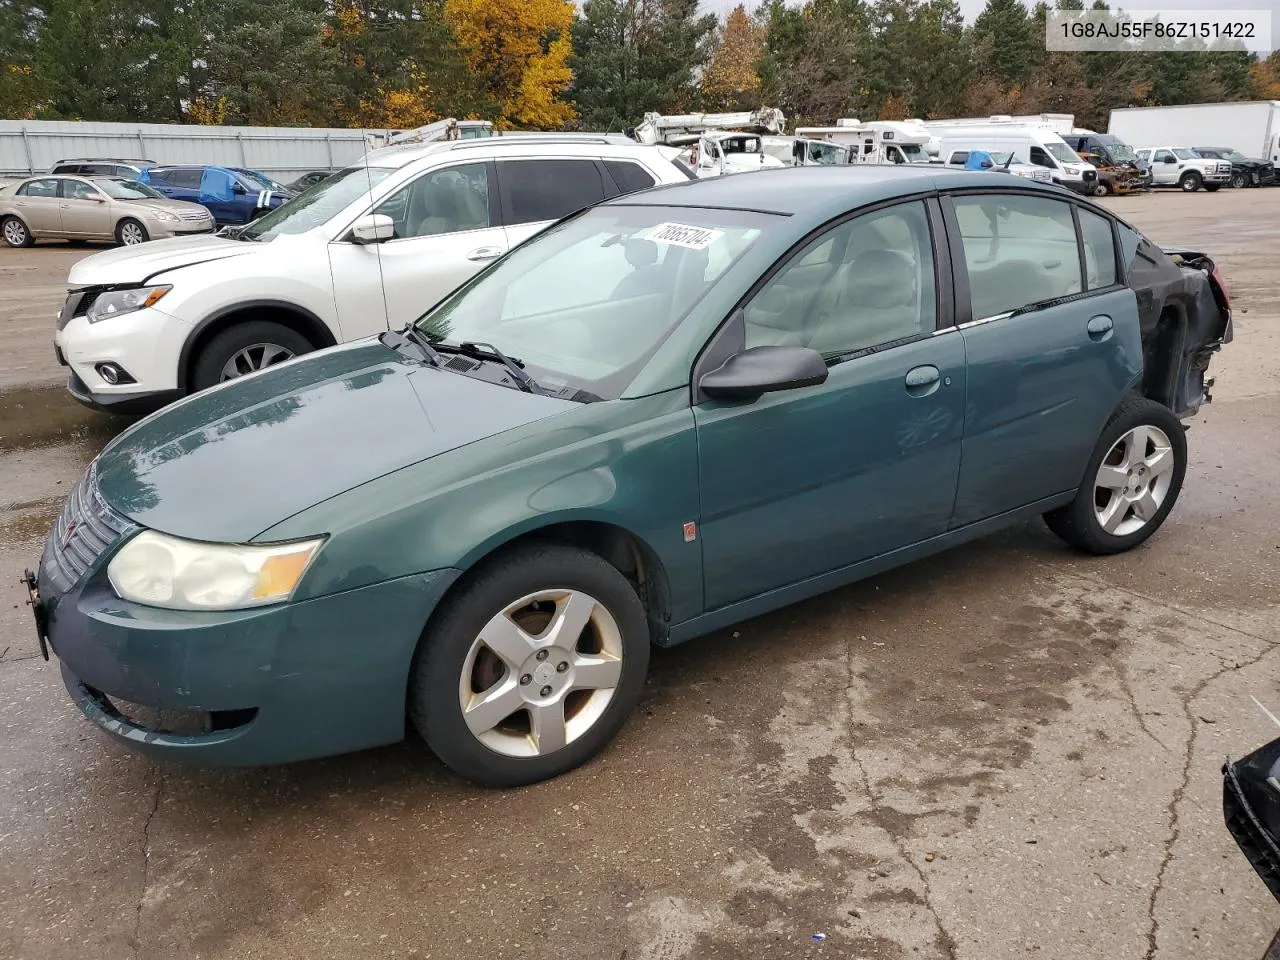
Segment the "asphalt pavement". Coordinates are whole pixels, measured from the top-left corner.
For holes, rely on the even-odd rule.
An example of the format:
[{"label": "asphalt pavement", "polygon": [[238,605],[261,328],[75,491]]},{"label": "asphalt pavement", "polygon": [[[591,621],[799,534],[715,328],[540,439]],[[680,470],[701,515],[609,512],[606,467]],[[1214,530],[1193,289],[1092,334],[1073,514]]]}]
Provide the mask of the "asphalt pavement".
[{"label": "asphalt pavement", "polygon": [[1192,422],[1187,484],[1166,526],[1140,551],[1104,559],[1078,556],[1035,522],[655,655],[643,706],[601,758],[560,780],[510,792],[484,791],[453,778],[415,737],[399,746],[281,768],[212,772],[156,764],[106,741],[69,703],[55,665],[40,660],[17,576],[34,561],[66,490],[123,422],[78,408],[64,393],[49,339],[69,264],[89,251],[56,244],[0,252],[0,865],[0,958],[583,958],[587,960],[1050,958],[1261,958],[1280,912],[1222,826],[1220,764],[1280,734],[1249,699],[1280,706],[1280,234],[1280,189],[1143,196],[1106,201],[1160,242],[1186,243],[1218,257],[1236,301],[1236,341],[1214,360],[1215,400]]}]

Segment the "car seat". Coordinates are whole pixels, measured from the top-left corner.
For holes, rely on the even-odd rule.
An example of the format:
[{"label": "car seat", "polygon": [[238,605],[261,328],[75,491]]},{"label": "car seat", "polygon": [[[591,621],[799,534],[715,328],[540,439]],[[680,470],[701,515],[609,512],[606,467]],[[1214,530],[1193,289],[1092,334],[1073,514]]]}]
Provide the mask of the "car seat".
[{"label": "car seat", "polygon": [[872,249],[857,254],[826,286],[816,311],[807,345],[823,353],[833,353],[859,349],[925,332],[932,332],[934,325],[933,311],[920,303],[919,268],[914,259],[901,252],[882,249]]}]

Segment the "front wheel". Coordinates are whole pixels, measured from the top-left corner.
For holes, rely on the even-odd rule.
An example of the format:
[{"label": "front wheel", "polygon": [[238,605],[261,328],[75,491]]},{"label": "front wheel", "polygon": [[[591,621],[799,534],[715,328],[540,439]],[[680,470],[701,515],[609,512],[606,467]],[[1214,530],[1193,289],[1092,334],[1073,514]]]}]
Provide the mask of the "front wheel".
[{"label": "front wheel", "polygon": [[144,225],[136,220],[127,218],[119,222],[116,231],[116,241],[122,245],[137,245],[147,242],[149,235]]},{"label": "front wheel", "polygon": [[1147,398],[1134,396],[1123,400],[1103,430],[1087,466],[1084,480],[1072,503],[1044,515],[1045,522],[1054,533],[1079,550],[1101,555],[1123,552],[1142,543],[1160,527],[1176,501],[1182,485],[1187,463],[1187,445],[1182,425],[1168,408]]},{"label": "front wheel", "polygon": [[1100,197],[1108,195],[1111,191],[1108,185],[1104,181],[1098,180],[1092,190],[1093,196]]},{"label": "front wheel", "polygon": [[315,348],[304,336],[283,325],[267,321],[253,321],[237,324],[217,334],[200,352],[193,369],[192,382],[194,390],[202,390],[222,382],[250,374],[311,351]]},{"label": "front wheel", "polygon": [[570,546],[543,543],[517,549],[487,564],[458,592],[448,599],[427,628],[411,670],[408,693],[411,720],[433,752],[456,773],[486,786],[507,787],[537,782],[565,773],[592,758],[614,737],[640,698],[648,664],[650,643],[645,612],[635,588],[618,570],[597,555]]},{"label": "front wheel", "polygon": [[1192,171],[1188,171],[1182,175],[1178,182],[1179,187],[1185,192],[1194,192],[1198,190],[1202,184],[1202,177],[1198,172]]},{"label": "front wheel", "polygon": [[1238,189],[1244,189],[1248,184],[1248,179],[1245,173],[1241,171],[1233,174],[1230,182],[1232,187]]}]

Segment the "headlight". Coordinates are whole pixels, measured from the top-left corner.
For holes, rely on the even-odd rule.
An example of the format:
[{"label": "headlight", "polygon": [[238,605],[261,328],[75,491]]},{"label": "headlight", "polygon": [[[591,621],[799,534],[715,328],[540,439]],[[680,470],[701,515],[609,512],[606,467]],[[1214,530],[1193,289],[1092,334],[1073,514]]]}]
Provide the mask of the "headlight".
[{"label": "headlight", "polygon": [[289,600],[320,546],[322,539],[265,546],[202,543],[183,540],[152,531],[143,531],[126,543],[109,563],[108,578],[118,597],[149,606],[189,610],[229,610],[255,607]]},{"label": "headlight", "polygon": [[121,314],[132,312],[152,306],[161,299],[172,289],[171,285],[154,286],[110,291],[99,294],[87,312],[87,316],[90,322],[96,322]]},{"label": "headlight", "polygon": [[153,210],[152,213],[154,219],[164,222],[179,222],[180,218],[176,215],[168,211],[162,210]]}]

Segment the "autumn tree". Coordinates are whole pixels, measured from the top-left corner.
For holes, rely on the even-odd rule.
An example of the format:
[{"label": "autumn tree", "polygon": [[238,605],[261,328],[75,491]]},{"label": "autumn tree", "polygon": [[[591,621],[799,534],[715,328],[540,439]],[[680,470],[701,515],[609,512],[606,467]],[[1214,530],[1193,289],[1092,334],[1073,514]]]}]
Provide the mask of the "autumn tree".
[{"label": "autumn tree", "polygon": [[760,106],[761,83],[758,66],[763,50],[762,29],[750,19],[743,4],[739,4],[729,12],[718,31],[713,54],[701,83],[703,106],[707,111],[737,111],[754,109]]},{"label": "autumn tree", "polygon": [[1280,99],[1280,51],[1272,52],[1266,59],[1261,59],[1254,63],[1251,69],[1251,75],[1260,99]]},{"label": "autumn tree", "polygon": [[41,96],[40,84],[35,72],[35,53],[43,11],[38,5],[20,0],[0,0],[0,117],[23,119],[33,117],[40,104]]},{"label": "autumn tree", "polygon": [[574,119],[573,106],[559,97],[573,81],[568,59],[572,53],[570,29],[574,16],[573,0],[445,0],[445,18],[466,54],[473,78],[499,107],[496,123],[510,127],[555,128],[565,126]]}]

